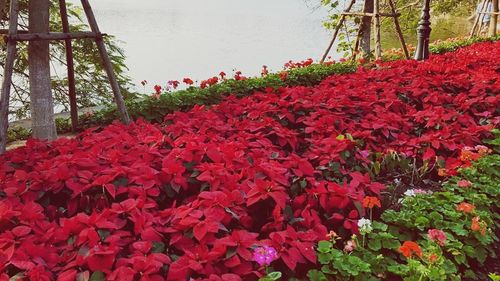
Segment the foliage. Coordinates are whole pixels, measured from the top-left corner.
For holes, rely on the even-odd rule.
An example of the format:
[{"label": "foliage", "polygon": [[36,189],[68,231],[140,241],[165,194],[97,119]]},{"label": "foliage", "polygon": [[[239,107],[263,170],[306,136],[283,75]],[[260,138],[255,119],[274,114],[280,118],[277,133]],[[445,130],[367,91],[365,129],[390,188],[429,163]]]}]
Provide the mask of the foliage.
[{"label": "foliage", "polygon": [[[317,249],[319,262],[324,265],[320,270],[309,271],[310,280],[329,280],[329,276],[337,280],[417,280],[461,280],[465,277],[476,280],[487,280],[487,269],[482,269],[487,258],[497,259],[493,244],[500,242],[495,233],[498,229],[500,216],[497,203],[500,198],[500,193],[497,186],[500,179],[500,154],[492,154],[480,158],[470,167],[462,169],[459,177],[454,177],[445,182],[440,190],[434,192],[403,196],[397,209],[389,209],[382,213],[380,222],[373,221],[373,231],[362,235],[364,240],[354,238],[357,246],[353,251],[339,250],[335,246],[341,246],[345,242],[334,239],[330,241],[320,241]],[[401,245],[405,241],[414,241],[422,248],[423,254],[405,257]],[[458,207],[463,202],[470,202],[475,208],[470,212]],[[477,216],[481,222],[484,226],[484,230],[475,228],[474,221]],[[440,241],[433,239],[432,231],[444,234]],[[494,142],[500,141],[499,134]]]},{"label": "foliage", "polygon": [[[87,107],[99,104],[108,104],[113,100],[106,74],[101,64],[99,54],[92,39],[72,40],[74,53],[77,99],[78,107]],[[29,100],[29,81],[27,47],[26,43],[22,42],[18,44],[19,53],[14,70],[13,96],[11,94],[11,113],[18,120],[29,116],[30,105]],[[66,67],[66,61],[64,41],[51,41],[51,62],[54,72],[52,76],[52,88],[56,109],[69,111],[68,86]],[[130,80],[125,74],[126,69],[124,51],[118,47],[118,42],[111,36],[107,36],[104,40],[119,83],[125,96],[132,98],[133,94],[129,92]],[[68,3],[68,12],[71,24],[70,28],[72,32],[76,32],[90,30],[85,23],[82,10]],[[50,14],[50,31],[62,31],[62,25],[59,15],[59,7],[57,1],[51,1]],[[20,0],[20,29],[27,30],[27,0]],[[6,45],[3,39],[0,43],[0,62],[4,63],[6,54]],[[8,25],[8,14],[4,18],[0,18],[0,27],[5,29]]]},{"label": "foliage", "polygon": [[[22,274],[33,280],[71,280],[104,275],[106,280],[187,280],[255,280],[269,273],[263,265],[272,266],[272,272],[280,272],[285,280],[304,277],[319,262],[314,247],[333,228],[342,238],[365,233],[379,234],[375,222],[370,226],[365,217],[374,215],[368,209],[380,206],[376,199],[389,190],[394,178],[371,178],[367,170],[379,153],[395,152],[416,158],[418,164],[438,167],[451,174],[477,157],[466,146],[474,147],[498,125],[496,96],[499,90],[495,83],[500,77],[494,66],[500,50],[499,43],[488,42],[460,49],[456,52],[434,56],[427,62],[401,61],[378,64],[377,69],[359,68],[356,73],[329,76],[318,85],[270,88],[239,99],[232,95],[213,107],[195,106],[189,111],[177,111],[166,116],[160,125],[139,120],[128,126],[118,123],[102,128],[91,128],[73,139],[60,139],[54,142],[28,141],[27,146],[0,155],[0,271],[3,279]],[[252,252],[263,247],[268,256],[258,263]],[[434,181],[443,179],[434,168],[427,178]],[[355,269],[342,267],[331,269],[350,273]],[[359,260],[347,259],[350,264],[361,264]],[[480,213],[481,219],[490,224],[489,218]]]},{"label": "foliage", "polygon": [[[414,36],[421,16],[421,10],[423,1],[394,0],[395,6],[400,14],[399,20],[400,26],[405,37]],[[445,15],[457,16],[459,17],[470,16],[475,10],[477,1],[473,0],[433,0],[431,3],[431,16],[434,18]],[[340,33],[338,37],[337,51],[341,53],[352,54],[353,45],[356,39],[358,28],[362,17],[348,17],[344,26],[340,29]],[[340,18],[340,14],[350,1],[328,0],[320,0],[321,4],[328,10],[328,19],[324,22],[324,26],[328,29],[333,29],[337,24]],[[392,19],[382,17],[381,22],[383,30],[392,33],[396,33]],[[381,1],[380,6],[380,11],[391,11],[388,1]],[[363,10],[363,6],[358,2],[353,7],[351,12],[357,11],[359,12]],[[345,5],[340,5],[342,3]]]}]

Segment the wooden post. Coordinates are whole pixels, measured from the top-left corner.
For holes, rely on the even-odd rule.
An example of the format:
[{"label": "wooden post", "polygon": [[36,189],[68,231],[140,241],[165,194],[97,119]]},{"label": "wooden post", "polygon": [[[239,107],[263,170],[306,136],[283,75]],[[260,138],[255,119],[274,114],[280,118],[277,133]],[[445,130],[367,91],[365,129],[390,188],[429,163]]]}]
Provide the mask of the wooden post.
[{"label": "wooden post", "polygon": [[[402,31],[400,27],[398,16],[397,15],[394,19],[395,28],[396,30],[403,49],[406,59],[410,59],[410,57],[405,41]],[[397,13],[393,0],[388,0],[390,7],[393,14],[397,14]]]},{"label": "wooden post", "polygon": [[[130,123],[130,118],[127,111],[114,71],[102,37],[100,38],[96,38],[96,42],[103,64],[105,70],[112,88],[116,103],[123,123],[128,124]],[[81,0],[82,5],[90,25],[91,30],[96,33],[100,33],[95,17],[88,0]]]},{"label": "wooden post", "polygon": [[[17,49],[17,42],[8,40],[7,45],[7,51],[6,62],[4,67],[4,71],[2,88],[1,92],[0,109],[0,154],[6,151],[6,147],[7,140],[8,120],[9,107],[10,97],[10,93],[12,78],[14,63],[16,57]],[[14,36],[17,32],[18,26],[18,13],[19,11],[18,0],[11,0],[10,6],[9,23],[9,34]]]},{"label": "wooden post", "polygon": [[480,3],[480,8],[479,13],[477,10],[476,12],[476,17],[472,28],[469,37],[472,38],[476,33],[476,29],[481,20],[482,23],[482,21],[481,16],[483,15],[482,12],[484,12],[485,5],[487,8],[487,1],[489,0],[483,0],[481,4]]},{"label": "wooden post", "polygon": [[498,19],[499,5],[500,0],[492,0],[492,7],[489,30],[489,36],[491,37],[496,36],[497,30]]},{"label": "wooden post", "polygon": [[[333,36],[325,52],[320,61],[320,63],[323,63],[328,55],[333,45],[344,22],[346,17],[346,15],[342,14],[340,19],[336,26],[334,31]],[[351,0],[350,4],[349,5],[346,9],[345,12],[349,12],[353,5],[354,5],[356,0]]]},{"label": "wooden post", "polygon": [[361,40],[362,39],[363,31],[362,27],[360,26],[358,30],[358,32],[356,38],[355,45],[353,49],[353,53],[351,59],[351,61],[355,62],[357,57],[357,53],[358,53]]},{"label": "wooden post", "polygon": [[380,16],[380,2],[379,0],[375,0],[374,5],[374,22],[375,28],[374,26],[375,32],[375,55],[376,59],[380,59],[382,55],[381,46],[381,37]]},{"label": "wooden post", "polygon": [[486,17],[486,13],[488,10],[488,6],[489,0],[485,0],[485,4],[483,10],[480,12],[479,17],[479,23],[478,28],[476,32],[477,35],[479,36],[483,35],[482,34],[483,27],[485,23],[484,22],[484,18]]},{"label": "wooden post", "polygon": [[[66,39],[65,42],[66,60],[67,64],[68,86],[70,106],[71,121],[73,133],[77,131],[78,123],[78,111],[76,97],[76,87],[74,67],[73,51],[71,39]],[[59,0],[60,11],[63,30],[64,33],[69,33],[70,30],[66,5],[66,0]]]}]

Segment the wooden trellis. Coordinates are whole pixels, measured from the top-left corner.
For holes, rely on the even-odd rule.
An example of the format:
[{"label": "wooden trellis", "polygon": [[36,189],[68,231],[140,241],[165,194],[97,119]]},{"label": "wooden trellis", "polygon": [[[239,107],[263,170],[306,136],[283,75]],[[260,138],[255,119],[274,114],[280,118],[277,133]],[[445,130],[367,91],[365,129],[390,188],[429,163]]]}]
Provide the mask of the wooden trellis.
[{"label": "wooden trellis", "polygon": [[[359,12],[350,12],[356,1],[357,0],[351,0],[344,12],[340,14],[340,18],[334,29],[333,36],[320,62],[323,63],[327,57],[338,35],[341,28],[345,23],[347,17],[371,17],[375,35],[375,56],[378,60],[382,56],[381,39],[381,17],[386,17],[393,18],[397,34],[400,41],[406,57],[408,60],[410,56],[404,39],[399,22],[400,13],[397,12],[393,0],[387,0],[390,7],[390,13],[385,13],[380,11],[380,0],[374,0],[374,6],[373,13]],[[353,52],[353,58],[354,60],[357,52],[358,52],[361,39],[362,32],[360,23],[358,34]]]},{"label": "wooden trellis", "polygon": [[500,15],[500,12],[495,12],[495,8],[490,11],[488,10],[490,0],[483,0],[483,1],[479,3],[479,7],[480,7],[478,11],[476,11],[476,16],[471,30],[469,36],[472,37],[481,35],[481,31],[483,30],[484,26],[485,23],[483,21],[485,16],[488,14],[492,17]]},{"label": "wooden trellis", "polygon": [[88,0],[80,0],[90,27],[91,31],[87,32],[70,32],[67,9],[66,4],[66,0],[59,0],[60,12],[63,29],[62,32],[32,33],[18,30],[19,10],[19,0],[10,0],[9,29],[0,31],[4,36],[7,43],[7,54],[4,69],[3,83],[1,89],[0,112],[0,154],[5,150],[7,138],[9,102],[14,63],[17,56],[17,42],[24,41],[49,40],[64,40],[65,42],[68,77],[70,106],[72,127],[76,129],[78,122],[78,113],[76,97],[76,92],[72,40],[78,39],[91,38],[95,40],[102,61],[103,67],[107,74],[122,121],[126,124],[130,123],[130,119],[108,54],[103,39],[106,34],[101,33],[92,9]]}]

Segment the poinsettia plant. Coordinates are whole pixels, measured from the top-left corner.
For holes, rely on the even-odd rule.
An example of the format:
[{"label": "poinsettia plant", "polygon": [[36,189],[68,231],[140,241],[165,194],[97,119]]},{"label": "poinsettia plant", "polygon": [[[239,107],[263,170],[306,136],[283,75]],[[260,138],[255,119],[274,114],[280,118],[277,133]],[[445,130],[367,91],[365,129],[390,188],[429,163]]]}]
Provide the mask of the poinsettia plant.
[{"label": "poinsettia plant", "polygon": [[[460,153],[467,147],[475,147],[500,121],[498,114],[499,73],[496,64],[500,43],[481,43],[455,52],[432,57],[427,62],[401,61],[380,64],[379,69],[360,69],[354,74],[331,76],[315,87],[298,86],[266,89],[244,98],[228,97],[221,103],[210,107],[199,105],[188,111],[168,114],[162,122],[154,124],[140,120],[128,126],[116,123],[107,127],[89,129],[74,139],[60,139],[54,142],[28,141],[26,146],[0,156],[0,281],[15,276],[29,280],[52,280],[56,275],[60,280],[87,279],[96,274],[108,280],[250,280],[264,278],[268,273],[253,259],[252,252],[259,247],[274,247],[277,256],[271,266],[285,278],[304,277],[309,269],[319,266],[314,246],[333,229],[344,238],[360,233],[360,219],[371,214],[363,203],[365,197],[381,198],[394,179],[389,174],[378,178],[371,165],[386,154],[393,153],[416,159],[415,166],[427,166],[429,179],[439,180],[471,161]],[[205,84],[209,90],[219,78],[215,77]]]}]

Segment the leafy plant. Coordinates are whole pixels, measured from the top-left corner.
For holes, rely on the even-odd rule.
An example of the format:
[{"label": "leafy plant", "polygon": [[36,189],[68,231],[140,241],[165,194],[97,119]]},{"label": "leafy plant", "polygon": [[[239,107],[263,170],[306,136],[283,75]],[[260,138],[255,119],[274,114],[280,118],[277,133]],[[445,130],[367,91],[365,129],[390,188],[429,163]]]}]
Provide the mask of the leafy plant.
[{"label": "leafy plant", "polygon": [[[427,253],[426,238],[414,229],[442,228],[449,237],[442,255],[452,262],[449,269],[461,273],[462,268],[484,260],[491,252],[493,216],[486,208],[489,202],[481,195],[446,191],[422,194],[415,192],[400,203],[401,213],[383,215],[385,225],[376,223],[387,206],[383,196],[396,178],[369,175],[366,169],[377,157],[391,152],[417,158],[418,163],[440,161],[448,175],[456,173],[489,151],[479,145],[497,123],[495,97],[499,93],[495,83],[500,77],[495,68],[499,42],[486,42],[441,55],[432,56],[427,62],[399,61],[378,64],[378,68],[359,68],[355,73],[329,76],[315,86],[282,86],[267,88],[240,98],[230,94],[213,106],[189,105],[192,100],[166,98],[187,109],[159,117],[161,124],[139,120],[127,126],[117,122],[109,126],[89,129],[72,139],[62,138],[53,142],[29,140],[26,146],[0,155],[0,275],[2,279],[23,275],[32,280],[52,280],[56,275],[63,281],[104,275],[106,280],[162,279],[173,280],[254,280],[267,275],[266,267],[272,262],[271,272],[281,272],[283,280],[304,279],[310,269],[318,269],[317,243],[333,230],[342,238],[320,259],[324,262],[338,256],[347,261],[345,266],[325,264],[329,270],[348,276],[353,273],[378,278],[383,272],[397,276],[392,263],[378,258],[380,254],[408,267],[408,260],[394,248],[410,239]],[[459,241],[468,261],[455,260],[451,247],[459,249]],[[443,208],[414,203],[421,196],[433,196],[430,201]],[[468,215],[457,209],[462,196],[476,208],[461,204]],[[443,217],[426,218],[422,213],[437,210]],[[294,76],[291,72],[278,78],[284,83]],[[460,219],[464,237],[455,232],[460,230],[455,219]],[[214,91],[220,83],[205,87],[204,91]],[[427,176],[444,180],[443,176],[434,173]],[[359,259],[344,256],[347,250]],[[481,185],[470,190],[483,190],[481,178]],[[411,265],[405,272],[416,272]],[[465,245],[473,245],[473,253]]]},{"label": "leafy plant", "polygon": [[[498,154],[484,155],[471,166],[460,170],[460,176],[449,179],[438,191],[407,195],[401,199],[397,210],[389,209],[384,211],[381,216],[381,222],[372,222],[373,229],[368,233],[360,232],[363,238],[362,242],[355,236],[342,251],[342,241],[335,239],[328,241],[320,241],[317,248],[318,260],[322,265],[321,270],[312,270],[307,274],[311,280],[460,280],[464,277],[482,280],[488,275],[488,268],[483,269],[485,263],[489,258],[493,261],[497,258],[495,248],[498,238],[495,233],[498,228],[499,214],[496,202],[500,199],[500,193],[498,189],[500,158]],[[490,143],[498,142],[498,134],[494,141],[486,141]],[[484,147],[478,147],[484,151],[489,151]],[[356,246],[348,248],[349,243]],[[341,249],[334,248],[340,244]],[[406,256],[402,260],[401,255]]]}]

